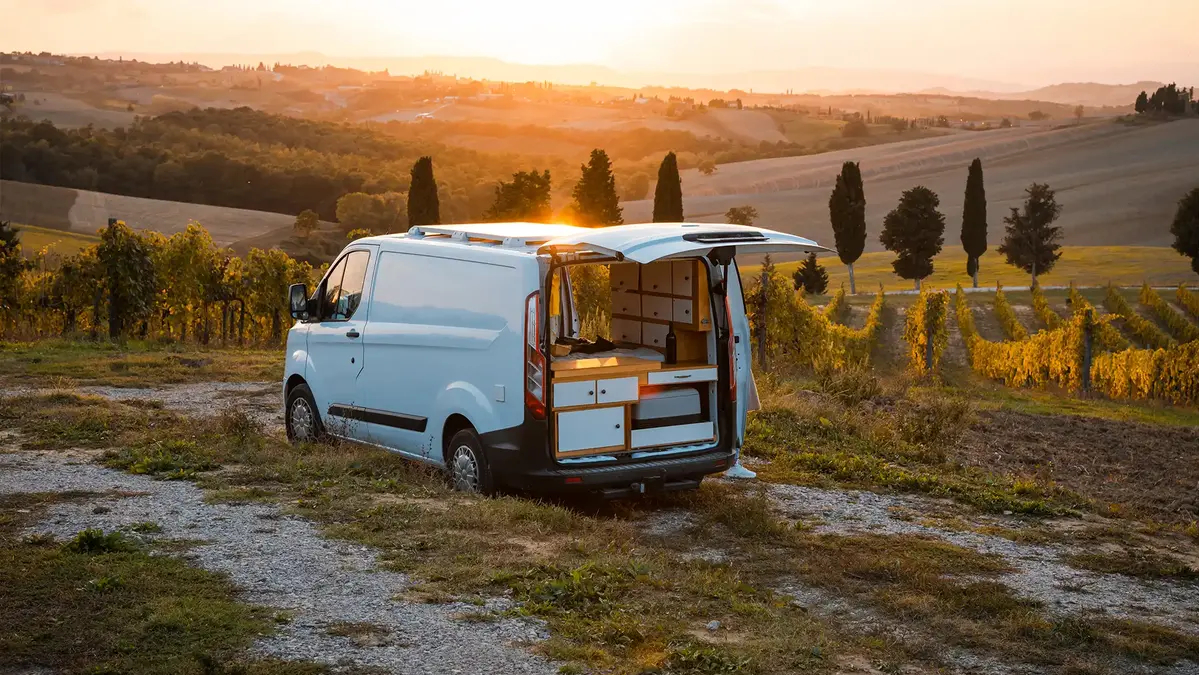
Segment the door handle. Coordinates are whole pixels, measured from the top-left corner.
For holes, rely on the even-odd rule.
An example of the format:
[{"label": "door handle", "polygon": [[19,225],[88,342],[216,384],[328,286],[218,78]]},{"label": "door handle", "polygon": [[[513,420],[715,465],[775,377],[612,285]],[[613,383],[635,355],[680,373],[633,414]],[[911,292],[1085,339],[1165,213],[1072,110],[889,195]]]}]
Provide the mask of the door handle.
[{"label": "door handle", "polygon": [[351,329],[346,332],[346,337],[353,339],[360,337],[360,333],[355,329]]}]

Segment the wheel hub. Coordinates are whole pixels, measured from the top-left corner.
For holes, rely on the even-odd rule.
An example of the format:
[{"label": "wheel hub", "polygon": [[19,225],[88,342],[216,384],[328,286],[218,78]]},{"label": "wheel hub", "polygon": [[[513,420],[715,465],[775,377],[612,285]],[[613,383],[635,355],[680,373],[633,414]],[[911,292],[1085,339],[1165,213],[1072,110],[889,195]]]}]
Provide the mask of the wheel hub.
[{"label": "wheel hub", "polygon": [[302,398],[298,398],[293,403],[291,409],[291,428],[293,436],[297,441],[309,441],[313,439],[314,435],[314,419],[311,408],[306,400]]},{"label": "wheel hub", "polygon": [[470,447],[464,445],[457,448],[454,453],[451,467],[455,489],[466,492],[478,492],[479,476],[479,468],[474,452]]}]

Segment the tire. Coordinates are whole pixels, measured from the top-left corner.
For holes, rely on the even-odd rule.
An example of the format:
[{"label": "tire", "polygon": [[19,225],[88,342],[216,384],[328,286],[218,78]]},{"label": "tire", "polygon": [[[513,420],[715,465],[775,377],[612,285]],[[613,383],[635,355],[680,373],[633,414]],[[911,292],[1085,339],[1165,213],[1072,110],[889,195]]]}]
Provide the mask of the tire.
[{"label": "tire", "polygon": [[477,433],[471,427],[457,431],[451,438],[446,453],[446,466],[453,488],[457,491],[487,495],[495,493],[495,484]]},{"label": "tire", "polygon": [[324,435],[324,430],[317,407],[308,384],[298,384],[289,391],[285,405],[285,423],[288,440],[293,443],[311,442],[320,440]]}]

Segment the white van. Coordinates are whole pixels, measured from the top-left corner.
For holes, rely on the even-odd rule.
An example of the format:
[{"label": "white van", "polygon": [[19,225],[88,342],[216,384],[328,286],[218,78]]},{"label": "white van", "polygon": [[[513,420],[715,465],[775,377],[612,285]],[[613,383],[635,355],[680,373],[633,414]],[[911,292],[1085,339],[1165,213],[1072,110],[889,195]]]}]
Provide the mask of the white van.
[{"label": "white van", "polygon": [[[734,258],[735,254],[826,251],[808,239],[759,228],[696,223],[630,225],[593,229],[549,224],[505,223],[414,227],[405,234],[361,238],[345,248],[312,294],[302,285],[292,286],[289,300],[296,323],[289,332],[284,387],[287,434],[295,442],[326,434],[374,445],[447,469],[458,490],[489,492],[499,486],[546,491],[587,490],[610,496],[697,487],[704,476],[728,469],[742,442],[751,390],[749,328]],[[579,298],[592,310],[580,317]]]}]

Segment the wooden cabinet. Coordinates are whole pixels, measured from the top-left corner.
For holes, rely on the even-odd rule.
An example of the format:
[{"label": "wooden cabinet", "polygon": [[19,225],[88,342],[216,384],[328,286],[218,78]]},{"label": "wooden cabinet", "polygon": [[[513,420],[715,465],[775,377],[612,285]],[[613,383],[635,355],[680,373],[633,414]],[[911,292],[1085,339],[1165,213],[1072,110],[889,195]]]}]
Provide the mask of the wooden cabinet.
[{"label": "wooden cabinet", "polygon": [[641,285],[640,290],[647,293],[672,294],[672,280],[673,272],[672,261],[660,261],[641,266]]},{"label": "wooden cabinet", "polygon": [[612,293],[611,307],[613,315],[619,316],[640,317],[642,309],[642,297],[639,293],[618,291],[614,290]]},{"label": "wooden cabinet", "polygon": [[672,320],[673,312],[672,300],[669,296],[646,295],[642,295],[641,304],[642,310],[641,314],[642,318],[657,321],[667,322]]},{"label": "wooden cabinet", "polygon": [[617,342],[632,343],[665,350],[666,324],[673,324],[676,332],[704,332],[712,330],[711,302],[707,281],[707,268],[701,259],[659,261],[645,265],[630,263],[613,264],[610,269],[610,283],[612,294],[612,339]]},{"label": "wooden cabinet", "polygon": [[685,260],[679,261],[672,261],[672,289],[671,293],[676,296],[685,297],[695,297],[695,292],[696,268],[702,264],[697,261]]},{"label": "wooden cabinet", "polygon": [[613,290],[638,291],[639,287],[639,282],[640,266],[636,263],[615,263],[610,266],[609,271],[610,285]]},{"label": "wooden cabinet", "polygon": [[556,446],[558,456],[569,456],[575,454],[587,454],[603,450],[623,451],[627,446],[627,406],[618,405],[592,408],[556,413]]}]

